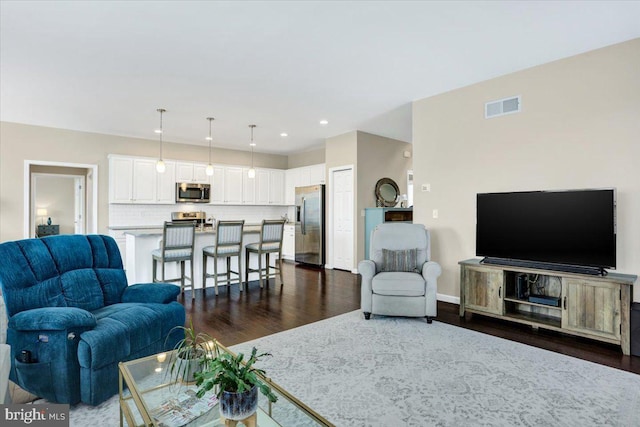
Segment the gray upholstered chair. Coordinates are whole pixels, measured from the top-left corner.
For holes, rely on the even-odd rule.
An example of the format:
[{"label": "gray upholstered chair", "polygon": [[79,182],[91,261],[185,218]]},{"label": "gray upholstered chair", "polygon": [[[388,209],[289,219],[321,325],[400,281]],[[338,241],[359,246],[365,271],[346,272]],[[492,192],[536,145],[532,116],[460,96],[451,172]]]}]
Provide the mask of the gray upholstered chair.
[{"label": "gray upholstered chair", "polygon": [[[281,268],[282,264],[282,248],[283,232],[285,220],[263,220],[260,233],[260,241],[256,243],[252,243],[245,245],[245,278],[246,286],[248,285],[249,273],[256,272],[259,274],[259,282],[260,288],[263,288],[263,279],[267,281],[270,277],[276,279],[276,275],[280,276],[280,284],[283,285]],[[257,255],[258,268],[254,269],[250,268],[250,254],[253,253]],[[270,254],[276,254],[275,266],[270,266]],[[265,255],[265,263],[263,267],[262,255]]]},{"label": "gray upholstered chair", "polygon": [[[230,287],[231,283],[238,283],[241,292],[243,289],[243,279],[241,265],[241,260],[244,220],[238,220],[236,221],[218,221],[216,228],[216,240],[215,245],[209,246],[203,248],[203,254],[202,277],[203,289],[206,289],[206,278],[214,278],[215,294],[218,295],[218,284],[226,284]],[[226,272],[218,272],[218,258],[226,258]],[[207,273],[207,262],[209,257],[213,258],[213,274]],[[237,258],[237,271],[231,270],[231,261],[233,257]],[[219,276],[227,276],[223,280]]]},{"label": "gray upholstered chair", "polygon": [[361,308],[367,320],[373,314],[393,316],[426,317],[429,324],[437,314],[437,278],[442,272],[439,264],[430,260],[430,234],[422,224],[396,223],[385,223],[377,226],[372,232],[370,243],[370,259],[361,261],[358,265],[358,270],[362,277],[361,290]]},{"label": "gray upholstered chair", "polygon": [[[185,279],[189,280],[192,293],[192,299],[195,299],[194,286],[194,267],[193,263],[194,251],[195,230],[196,222],[165,222],[163,232],[163,237],[160,248],[152,251],[152,269],[153,267],[152,280],[154,283],[165,282],[173,282],[180,281],[181,292],[184,296]],[[165,262],[176,262],[180,264],[180,277],[171,279],[167,279],[165,275]],[[190,276],[186,276],[185,267],[186,260],[190,262]],[[157,278],[157,263],[161,262],[161,268],[162,278]]]}]

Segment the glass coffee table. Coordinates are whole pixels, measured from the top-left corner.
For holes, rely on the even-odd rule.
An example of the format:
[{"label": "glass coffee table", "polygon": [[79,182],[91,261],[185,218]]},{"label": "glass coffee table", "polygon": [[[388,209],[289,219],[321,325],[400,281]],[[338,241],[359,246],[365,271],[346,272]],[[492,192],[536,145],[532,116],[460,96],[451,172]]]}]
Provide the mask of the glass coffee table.
[{"label": "glass coffee table", "polygon": [[[198,388],[195,384],[176,381],[169,373],[173,352],[166,352],[118,364],[119,366],[120,426],[126,421],[128,426],[180,426],[185,425],[191,427],[201,426],[214,427],[229,425],[220,417],[218,403],[214,393],[210,392],[200,399],[196,398],[195,394]],[[277,402],[272,403],[260,392],[257,415],[257,427],[318,426],[334,426],[332,424],[268,378],[261,377],[272,389],[278,398]],[[218,343],[219,350],[234,354],[230,350]]]}]

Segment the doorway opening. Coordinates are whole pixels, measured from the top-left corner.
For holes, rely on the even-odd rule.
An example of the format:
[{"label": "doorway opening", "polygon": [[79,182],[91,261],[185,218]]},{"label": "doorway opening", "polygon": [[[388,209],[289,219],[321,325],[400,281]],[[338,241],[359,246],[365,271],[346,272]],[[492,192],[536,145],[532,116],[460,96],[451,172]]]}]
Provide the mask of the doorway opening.
[{"label": "doorway opening", "polygon": [[[37,237],[39,231],[48,234],[76,234],[97,233],[97,165],[34,161],[25,161],[25,222],[24,234],[25,238]],[[51,224],[55,227],[44,227]]]}]

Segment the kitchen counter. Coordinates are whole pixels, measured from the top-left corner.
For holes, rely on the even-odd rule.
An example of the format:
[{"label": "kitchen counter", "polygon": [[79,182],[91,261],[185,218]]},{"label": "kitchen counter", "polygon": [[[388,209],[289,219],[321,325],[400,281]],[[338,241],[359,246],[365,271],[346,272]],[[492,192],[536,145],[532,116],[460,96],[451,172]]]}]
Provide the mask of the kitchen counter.
[{"label": "kitchen counter", "polygon": [[[139,236],[161,236],[163,233],[163,226],[158,228],[148,228],[144,229],[138,228],[133,228],[129,230],[136,230],[134,231],[125,231],[124,234],[141,237]],[[243,228],[243,233],[245,234],[260,233],[261,225],[245,225]],[[208,227],[203,230],[196,228],[196,235],[216,235],[216,230],[212,227]]]}]

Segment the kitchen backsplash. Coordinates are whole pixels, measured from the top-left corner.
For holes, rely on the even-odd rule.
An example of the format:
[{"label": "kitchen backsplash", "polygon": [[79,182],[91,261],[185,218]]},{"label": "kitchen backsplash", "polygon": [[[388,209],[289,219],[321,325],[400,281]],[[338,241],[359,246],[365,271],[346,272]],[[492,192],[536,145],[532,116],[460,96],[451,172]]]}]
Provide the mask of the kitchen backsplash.
[{"label": "kitchen backsplash", "polygon": [[259,223],[264,219],[278,219],[287,214],[291,221],[294,210],[287,206],[225,205],[197,205],[191,204],[169,205],[148,205],[126,204],[109,204],[109,226],[143,226],[156,225],[161,226],[164,222],[170,220],[171,212],[182,211],[186,212],[195,211],[203,211],[207,212],[207,218],[212,217],[218,220],[229,220],[244,219],[246,223]]}]

